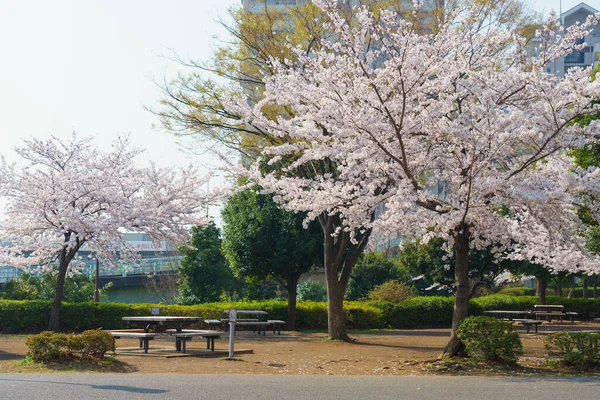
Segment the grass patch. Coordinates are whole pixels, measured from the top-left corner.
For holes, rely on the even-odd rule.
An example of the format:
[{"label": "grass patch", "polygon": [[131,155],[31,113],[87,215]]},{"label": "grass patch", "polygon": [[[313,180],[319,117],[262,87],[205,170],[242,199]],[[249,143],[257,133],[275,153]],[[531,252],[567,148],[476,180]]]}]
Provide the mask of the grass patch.
[{"label": "grass patch", "polygon": [[235,358],[235,357],[231,359],[227,357],[220,357],[219,360],[228,361],[233,361],[248,362],[245,359],[241,358]]},{"label": "grass patch", "polygon": [[121,373],[136,372],[138,369],[130,365],[113,357],[107,357],[100,362],[96,362],[88,360],[75,360],[68,362],[35,363],[29,356],[23,359],[14,361],[5,361],[6,368],[0,368],[3,372],[12,373],[32,373],[55,372],[114,372]]}]

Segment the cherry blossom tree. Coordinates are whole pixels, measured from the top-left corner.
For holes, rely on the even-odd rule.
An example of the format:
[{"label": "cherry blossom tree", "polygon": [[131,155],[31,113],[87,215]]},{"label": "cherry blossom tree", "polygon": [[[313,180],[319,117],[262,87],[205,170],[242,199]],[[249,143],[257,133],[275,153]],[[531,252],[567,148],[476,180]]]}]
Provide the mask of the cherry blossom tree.
[{"label": "cherry blossom tree", "polygon": [[[446,240],[448,253],[454,251],[456,292],[451,339],[443,354],[450,356],[458,354],[463,347],[455,332],[468,310],[469,287],[468,278],[470,249],[492,247],[495,254],[544,264],[554,271],[593,271],[594,267],[584,247],[581,223],[575,210],[581,203],[580,192],[598,193],[598,169],[577,168],[567,156],[567,151],[593,141],[600,132],[598,120],[584,127],[573,123],[583,116],[598,112],[599,81],[591,82],[588,70],[572,69],[563,81],[544,70],[548,62],[583,48],[577,42],[600,18],[599,14],[566,30],[557,24],[555,15],[532,38],[519,36],[520,31],[504,25],[487,24],[476,7],[449,10],[438,27],[425,33],[393,12],[383,11],[376,18],[367,10],[357,11],[357,22],[352,24],[341,17],[336,0],[314,0],[329,16],[336,41],[323,40],[316,51],[309,53],[295,52],[299,62],[272,61],[278,73],[266,79],[265,99],[254,106],[231,98],[229,106],[249,122],[284,140],[284,144],[269,146],[247,175],[268,191],[279,195],[275,198],[290,210],[308,211],[309,218],[338,218],[338,226],[324,233],[338,239],[346,231],[354,242],[372,228],[430,239],[436,236]],[[265,110],[275,106],[290,109],[288,115],[272,118]],[[373,220],[373,208],[384,203],[386,210],[378,220]],[[272,167],[287,161],[282,168],[265,169],[265,159]]]},{"label": "cherry blossom tree", "polygon": [[58,276],[49,325],[49,330],[58,330],[63,290],[68,271],[78,266],[77,252],[84,247],[106,260],[112,260],[117,252],[120,256],[135,259],[137,255],[122,237],[125,232],[148,233],[155,242],[165,241],[174,244],[182,244],[188,237],[188,228],[192,225],[203,225],[209,222],[198,213],[214,200],[200,190],[208,178],[200,178],[194,169],[174,169],[136,166],[135,158],[142,151],[131,147],[126,138],[115,141],[109,151],[104,152],[93,146],[90,138],[79,138],[75,133],[68,141],[53,137],[47,140],[29,139],[16,152],[24,160],[21,164],[7,165],[4,160],[0,172],[0,193],[7,201],[6,214],[0,224],[0,234],[9,244],[2,249],[3,263],[27,269],[36,269],[43,273],[54,267],[58,266]]}]

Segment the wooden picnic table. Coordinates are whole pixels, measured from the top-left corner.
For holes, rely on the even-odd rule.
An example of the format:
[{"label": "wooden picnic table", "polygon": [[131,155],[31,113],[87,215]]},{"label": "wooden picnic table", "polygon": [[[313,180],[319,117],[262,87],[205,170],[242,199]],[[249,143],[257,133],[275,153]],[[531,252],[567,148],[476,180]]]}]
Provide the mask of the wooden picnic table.
[{"label": "wooden picnic table", "polygon": [[[185,327],[201,320],[200,317],[169,316],[162,316],[156,315],[154,316],[138,316],[122,317],[122,320],[130,324],[138,324],[144,326],[144,332],[148,333],[151,327],[157,325],[163,326],[167,328],[175,329],[177,333],[181,333]],[[181,340],[176,337],[176,351],[181,351]]]},{"label": "wooden picnic table", "polygon": [[527,317],[531,312],[527,311],[503,310],[486,310],[483,314],[491,316],[501,319],[506,319],[511,320],[522,317]]}]

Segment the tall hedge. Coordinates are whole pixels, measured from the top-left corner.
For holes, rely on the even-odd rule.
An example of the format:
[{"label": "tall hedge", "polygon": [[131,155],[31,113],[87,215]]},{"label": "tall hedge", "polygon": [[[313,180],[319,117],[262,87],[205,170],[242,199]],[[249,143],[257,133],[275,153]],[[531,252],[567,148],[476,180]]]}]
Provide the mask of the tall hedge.
[{"label": "tall hedge", "polygon": [[[207,319],[221,319],[224,315],[224,310],[231,308],[240,309],[259,309],[267,311],[269,319],[287,320],[287,309],[285,301],[251,301],[253,302],[209,303],[189,306],[115,303],[64,303],[61,315],[63,327],[67,331],[79,331],[98,328],[109,329],[119,329],[128,326],[122,320],[122,316],[150,315],[151,307],[160,307],[160,315],[198,316],[202,320],[194,327],[199,328],[207,328],[203,321]],[[453,297],[427,297],[413,297],[399,304],[382,302],[345,302],[344,309],[349,329],[371,329],[386,328],[403,329],[426,328],[448,328],[451,324],[453,305]],[[39,332],[47,327],[50,311],[50,301],[30,301],[0,300],[0,332],[8,333],[19,332]],[[470,300],[470,315],[482,315],[485,310],[497,309],[502,310],[531,310],[538,300],[536,296],[519,296],[491,295]],[[327,305],[323,302],[300,301],[297,307],[297,329],[302,330],[310,329],[323,330],[327,329]],[[576,311],[584,319],[600,316],[600,300],[588,299],[572,299],[551,296],[546,299],[549,304],[563,304],[566,311]]]}]

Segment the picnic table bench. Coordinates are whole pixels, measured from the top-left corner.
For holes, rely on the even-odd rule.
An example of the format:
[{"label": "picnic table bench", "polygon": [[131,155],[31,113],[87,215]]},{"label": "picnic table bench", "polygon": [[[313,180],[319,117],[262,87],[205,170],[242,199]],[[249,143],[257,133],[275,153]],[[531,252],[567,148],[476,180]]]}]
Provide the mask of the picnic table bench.
[{"label": "picnic table bench", "polygon": [[274,335],[277,330],[278,335],[281,335],[281,330],[286,324],[286,322],[281,320],[267,320],[268,324],[272,327]]},{"label": "picnic table bench", "polygon": [[124,330],[114,330],[108,331],[115,339],[124,338],[134,338],[139,339],[140,343],[140,348],[144,348],[144,353],[147,354],[149,347],[149,341],[154,339],[158,334],[153,332],[146,332],[142,329],[126,329]]},{"label": "picnic table bench", "polygon": [[527,319],[514,319],[513,321],[525,326],[526,328],[526,333],[530,333],[530,328],[533,326],[535,329],[535,333],[538,333],[538,326],[543,322],[539,320]]},{"label": "picnic table bench", "polygon": [[575,323],[575,319],[579,314],[576,312],[564,312],[564,305],[534,305],[534,314],[536,315],[536,319],[540,319],[541,317],[545,317],[550,323],[554,319],[559,319],[562,324],[564,318],[568,317],[571,323]]},{"label": "picnic table bench", "polygon": [[185,329],[179,332],[174,329],[168,329],[166,332],[176,337],[176,340],[180,341],[182,345],[182,353],[186,353],[186,342],[190,340],[195,337],[204,337],[207,341],[207,349],[214,351],[214,342],[216,338],[220,338],[224,333],[219,331],[207,330],[187,330]]},{"label": "picnic table bench", "polygon": [[510,321],[514,320],[515,318],[519,318],[526,317],[532,314],[528,311],[503,310],[485,310],[484,314],[500,319],[506,319]]},{"label": "picnic table bench", "polygon": [[204,322],[208,325],[210,330],[218,330],[218,328],[221,324],[222,323],[220,320],[216,319],[206,319]]}]

